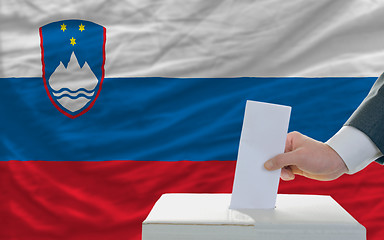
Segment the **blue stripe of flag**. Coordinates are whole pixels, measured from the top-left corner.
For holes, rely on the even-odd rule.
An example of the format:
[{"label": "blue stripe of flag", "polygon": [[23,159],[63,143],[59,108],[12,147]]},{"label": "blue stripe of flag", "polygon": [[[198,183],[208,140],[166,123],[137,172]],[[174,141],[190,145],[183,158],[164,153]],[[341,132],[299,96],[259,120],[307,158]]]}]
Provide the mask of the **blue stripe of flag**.
[{"label": "blue stripe of flag", "polygon": [[246,99],[293,106],[289,131],[297,130],[324,142],[337,131],[363,99],[376,79],[370,77],[348,78],[222,78],[106,78],[98,100],[90,111],[75,119],[70,119],[59,112],[51,103],[45,91],[42,78],[0,78],[0,126],[1,130],[0,157],[2,161],[15,160],[76,161],[135,160],[177,161],[182,160],[198,161],[215,160],[236,160]]}]

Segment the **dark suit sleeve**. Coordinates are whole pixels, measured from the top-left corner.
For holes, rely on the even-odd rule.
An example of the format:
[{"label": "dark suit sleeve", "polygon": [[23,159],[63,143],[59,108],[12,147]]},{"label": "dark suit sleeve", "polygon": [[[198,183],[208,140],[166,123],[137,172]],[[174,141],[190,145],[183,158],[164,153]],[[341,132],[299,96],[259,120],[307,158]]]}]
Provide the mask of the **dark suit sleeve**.
[{"label": "dark suit sleeve", "polygon": [[[365,133],[373,142],[379,148],[382,153],[384,153],[384,72],[377,80],[367,96],[361,104],[352,115],[345,124],[347,126],[351,126],[356,128]],[[382,164],[384,163],[384,157],[377,159],[376,161]]]}]

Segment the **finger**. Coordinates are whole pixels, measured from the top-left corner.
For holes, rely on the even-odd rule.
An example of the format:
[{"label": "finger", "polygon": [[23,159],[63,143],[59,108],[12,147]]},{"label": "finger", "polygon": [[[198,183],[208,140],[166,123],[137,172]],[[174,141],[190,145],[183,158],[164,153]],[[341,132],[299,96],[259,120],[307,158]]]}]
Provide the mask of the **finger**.
[{"label": "finger", "polygon": [[285,154],[287,152],[289,152],[293,150],[293,141],[294,137],[293,137],[295,134],[291,132],[292,133],[288,133],[286,139],[285,146],[285,151],[284,149]]},{"label": "finger", "polygon": [[299,141],[299,139],[301,139],[303,135],[300,133],[295,131],[287,134],[285,146],[285,151],[283,152],[292,152],[290,151],[294,150],[294,142]]},{"label": "finger", "polygon": [[292,145],[293,145],[290,136],[289,138],[289,134],[286,139],[285,146],[285,148],[284,152],[286,153],[292,151],[293,149]]},{"label": "finger", "polygon": [[304,172],[296,166],[290,166],[290,168],[293,174],[298,175],[304,176]]},{"label": "finger", "polygon": [[290,166],[290,168],[293,174],[298,175],[299,175],[303,176],[307,178],[319,180],[321,181],[330,180],[329,176],[328,176],[321,174],[318,175],[306,172],[303,171],[295,166]]},{"label": "finger", "polygon": [[280,154],[270,159],[266,162],[265,161],[264,167],[268,170],[273,171],[271,170],[276,170],[282,168],[286,166],[295,165],[299,162],[300,154],[296,151],[291,151],[293,152],[289,152],[281,154]]},{"label": "finger", "polygon": [[290,167],[284,167],[286,168],[282,168],[281,173],[281,179],[285,181],[289,181],[294,179],[295,177],[295,176],[292,171]]}]

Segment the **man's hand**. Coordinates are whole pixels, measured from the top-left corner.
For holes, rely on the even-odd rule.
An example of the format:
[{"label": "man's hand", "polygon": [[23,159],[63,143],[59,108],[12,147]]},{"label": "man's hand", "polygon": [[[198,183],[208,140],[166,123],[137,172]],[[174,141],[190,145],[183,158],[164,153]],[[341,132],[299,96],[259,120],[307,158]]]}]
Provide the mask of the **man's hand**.
[{"label": "man's hand", "polygon": [[285,153],[276,156],[266,162],[263,166],[268,170],[276,170],[282,167],[281,178],[286,181],[295,179],[295,174],[304,176],[308,178],[324,181],[334,180],[349,170],[342,159],[331,147],[324,143],[317,141],[298,132],[292,132],[287,135],[285,150]]}]

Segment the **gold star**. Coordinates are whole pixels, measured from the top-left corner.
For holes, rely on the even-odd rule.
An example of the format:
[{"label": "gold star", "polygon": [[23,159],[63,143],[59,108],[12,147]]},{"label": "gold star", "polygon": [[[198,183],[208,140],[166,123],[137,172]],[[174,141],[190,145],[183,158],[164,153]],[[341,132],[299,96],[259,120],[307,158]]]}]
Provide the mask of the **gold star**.
[{"label": "gold star", "polygon": [[61,30],[64,32],[66,29],[66,25],[63,23],[61,26]]},{"label": "gold star", "polygon": [[75,40],[77,40],[72,37],[70,40],[71,41],[70,44],[74,46],[76,44]]},{"label": "gold star", "polygon": [[81,31],[81,32],[85,30],[84,28],[85,26],[81,24],[80,26],[79,24],[79,31]]}]

